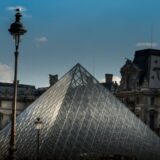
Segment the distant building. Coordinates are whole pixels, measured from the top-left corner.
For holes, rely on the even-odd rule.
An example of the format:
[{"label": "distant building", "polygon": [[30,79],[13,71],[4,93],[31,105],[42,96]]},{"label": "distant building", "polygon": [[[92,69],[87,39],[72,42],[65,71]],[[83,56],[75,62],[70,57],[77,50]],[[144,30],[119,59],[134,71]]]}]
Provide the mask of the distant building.
[{"label": "distant building", "polygon": [[145,50],[136,51],[135,54],[134,61],[127,59],[125,65],[121,68],[120,72],[122,77],[120,85],[119,90],[115,95],[123,102],[127,105],[130,110],[134,112],[137,116],[153,130],[158,134],[160,134],[160,50],[152,49],[143,49]]},{"label": "distant building", "polygon": [[[40,88],[36,89],[35,86],[30,85],[18,84],[18,88],[17,103],[17,115],[19,114],[25,109],[34,101],[43,93],[51,86],[55,84],[58,80],[58,75],[49,75],[49,79],[50,85],[49,87]],[[0,129],[1,129],[9,122],[11,118],[12,108],[13,90],[13,84],[11,83],[0,83]]]},{"label": "distant building", "polygon": [[[13,84],[11,83],[0,83],[0,128],[2,128],[7,124],[11,117],[12,108],[13,90]],[[18,90],[17,107],[17,116],[20,113],[30,104],[37,98],[36,94],[36,90],[35,86],[28,85],[18,84]]]},{"label": "distant building", "polygon": [[117,92],[118,88],[118,85],[116,81],[114,83],[113,78],[113,74],[105,74],[105,82],[100,83],[106,88],[113,93]]}]

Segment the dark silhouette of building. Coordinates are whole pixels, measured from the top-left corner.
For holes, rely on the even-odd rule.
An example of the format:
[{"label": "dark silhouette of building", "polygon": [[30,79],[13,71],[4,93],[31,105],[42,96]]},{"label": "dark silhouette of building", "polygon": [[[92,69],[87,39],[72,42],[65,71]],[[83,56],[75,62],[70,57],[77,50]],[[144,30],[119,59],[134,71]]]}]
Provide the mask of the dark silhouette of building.
[{"label": "dark silhouette of building", "polygon": [[106,88],[113,93],[115,93],[118,89],[118,83],[115,81],[114,83],[113,79],[113,74],[105,74],[105,82],[102,82],[102,85]]}]

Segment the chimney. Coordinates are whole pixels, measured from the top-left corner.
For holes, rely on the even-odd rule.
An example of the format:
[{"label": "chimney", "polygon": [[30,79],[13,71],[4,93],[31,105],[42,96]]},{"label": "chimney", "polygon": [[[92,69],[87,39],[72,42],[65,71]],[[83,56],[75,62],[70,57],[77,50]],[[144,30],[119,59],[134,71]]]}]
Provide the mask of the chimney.
[{"label": "chimney", "polygon": [[112,83],[113,74],[105,74],[105,82],[108,83]]},{"label": "chimney", "polygon": [[54,85],[58,80],[58,75],[56,74],[57,75],[53,75],[49,74],[49,82],[50,86]]}]

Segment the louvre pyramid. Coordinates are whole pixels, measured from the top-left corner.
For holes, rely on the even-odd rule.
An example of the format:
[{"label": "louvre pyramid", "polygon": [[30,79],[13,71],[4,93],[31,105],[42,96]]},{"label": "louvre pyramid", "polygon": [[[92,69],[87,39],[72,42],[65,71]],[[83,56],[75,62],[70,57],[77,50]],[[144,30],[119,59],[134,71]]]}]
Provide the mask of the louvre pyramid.
[{"label": "louvre pyramid", "polygon": [[[37,117],[41,118],[44,124],[41,133],[41,137],[40,153],[44,160],[49,159],[63,159],[67,160],[72,159],[79,159],[83,156],[91,156],[95,157],[99,155],[116,154],[136,156],[138,160],[160,160],[160,140],[146,125],[133,114],[116,98],[106,89],[89,73],[79,64],[78,64],[74,67],[59,80],[55,85],[50,88],[33,103],[23,112],[17,117],[17,156],[20,160],[25,157],[30,157],[29,159],[35,158],[36,152],[36,142],[37,140],[35,127],[34,123]],[[0,132],[0,159],[3,160],[7,154],[10,131],[10,124]]]}]

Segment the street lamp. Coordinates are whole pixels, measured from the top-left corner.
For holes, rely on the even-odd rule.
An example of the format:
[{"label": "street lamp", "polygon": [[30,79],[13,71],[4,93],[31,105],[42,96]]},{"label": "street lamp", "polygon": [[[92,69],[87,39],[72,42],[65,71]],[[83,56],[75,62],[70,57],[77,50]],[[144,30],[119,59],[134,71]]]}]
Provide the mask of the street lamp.
[{"label": "street lamp", "polygon": [[10,28],[8,30],[13,37],[15,41],[15,53],[14,51],[15,58],[14,75],[14,79],[13,83],[14,87],[13,100],[12,109],[11,126],[11,134],[10,139],[9,156],[9,160],[16,160],[16,113],[17,97],[17,76],[18,60],[18,56],[19,52],[18,52],[20,40],[20,38],[23,34],[27,32],[27,31],[23,26],[23,25],[20,21],[20,20],[22,16],[19,9],[14,10],[16,11],[15,18],[15,22],[11,24]]},{"label": "street lamp", "polygon": [[43,123],[39,117],[38,117],[35,122],[35,127],[37,131],[37,160],[39,159],[39,155],[40,145],[40,130],[42,129],[43,125]]}]

